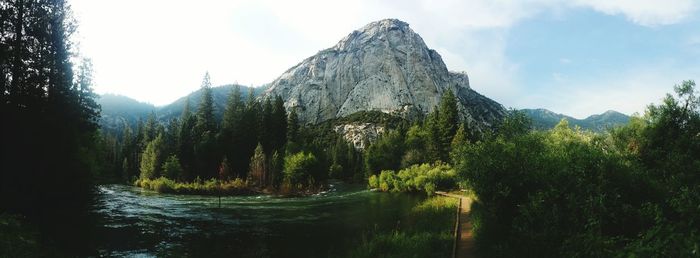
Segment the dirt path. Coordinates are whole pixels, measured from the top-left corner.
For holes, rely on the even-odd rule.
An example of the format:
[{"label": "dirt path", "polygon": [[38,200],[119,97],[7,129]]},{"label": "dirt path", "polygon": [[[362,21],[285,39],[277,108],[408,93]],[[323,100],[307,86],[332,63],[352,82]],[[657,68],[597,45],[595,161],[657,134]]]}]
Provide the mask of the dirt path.
[{"label": "dirt path", "polygon": [[458,198],[460,201],[459,219],[458,224],[458,229],[456,245],[454,256],[455,257],[463,258],[468,257],[475,257],[475,249],[471,222],[469,218],[469,213],[472,201],[469,197],[446,193],[444,192],[436,192],[436,194],[449,197]]}]

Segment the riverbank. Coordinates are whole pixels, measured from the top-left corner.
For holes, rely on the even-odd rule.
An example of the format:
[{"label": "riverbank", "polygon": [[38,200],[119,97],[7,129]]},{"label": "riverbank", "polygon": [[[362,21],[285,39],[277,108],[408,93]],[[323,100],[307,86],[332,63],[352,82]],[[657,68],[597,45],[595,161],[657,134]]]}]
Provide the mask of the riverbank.
[{"label": "riverbank", "polygon": [[163,177],[153,179],[139,179],[134,182],[134,186],[160,193],[166,193],[190,195],[205,195],[216,196],[220,195],[231,196],[243,196],[264,194],[275,195],[281,197],[295,197],[312,195],[327,190],[326,186],[321,184],[309,187],[310,186],[282,184],[277,190],[271,187],[259,187],[239,178],[221,181],[217,179],[212,179],[206,180],[196,179],[191,182],[180,182]]}]

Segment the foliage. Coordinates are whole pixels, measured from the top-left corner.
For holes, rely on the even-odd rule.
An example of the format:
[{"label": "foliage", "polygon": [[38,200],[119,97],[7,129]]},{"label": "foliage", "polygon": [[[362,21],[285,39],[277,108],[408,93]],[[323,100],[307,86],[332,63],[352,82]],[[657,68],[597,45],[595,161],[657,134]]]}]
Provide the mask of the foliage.
[{"label": "foliage", "polygon": [[298,153],[289,155],[284,159],[284,177],[286,181],[293,185],[307,183],[311,179],[316,179],[318,168],[318,161],[313,153],[299,152]]},{"label": "foliage", "polygon": [[369,176],[373,175],[378,172],[384,170],[395,170],[399,168],[401,159],[403,155],[403,138],[399,131],[390,131],[381,136],[378,140],[367,148],[364,155],[366,175]]},{"label": "foliage", "polygon": [[183,171],[178,158],[176,155],[170,155],[172,156],[168,157],[164,164],[162,169],[163,171],[163,176],[170,179],[176,180],[180,178],[181,178]]},{"label": "foliage", "polygon": [[457,101],[454,94],[451,90],[449,90],[443,94],[441,98],[437,120],[439,135],[437,144],[439,144],[441,152],[439,155],[440,160],[445,161],[449,161],[449,154],[451,150],[451,144],[454,136],[457,131],[459,122],[459,116],[457,106]]},{"label": "foliage", "polygon": [[261,144],[258,144],[254,152],[253,158],[251,156],[250,164],[249,181],[253,182],[253,183],[262,185],[266,184],[268,176],[268,169],[267,164],[268,166],[267,158],[264,152]]},{"label": "foliage", "polygon": [[454,156],[457,170],[479,199],[472,208],[477,245],[483,256],[496,257],[526,256],[539,257],[685,257],[696,256],[699,251],[700,232],[697,215],[700,211],[700,141],[700,118],[694,84],[691,80],[676,87],[677,97],[668,95],[660,106],[651,105],[644,117],[633,118],[627,126],[612,129],[608,134],[600,135],[569,128],[567,120],[562,120],[553,130],[535,132],[527,130],[530,122],[516,113],[500,125],[498,133],[460,149]]},{"label": "foliage", "polygon": [[402,222],[402,226],[389,232],[374,232],[364,237],[362,243],[348,256],[353,257],[449,257],[452,249],[453,234],[455,219],[455,212],[457,208],[457,200],[453,198],[443,197],[433,197],[424,201],[410,212],[408,221]]},{"label": "foliage", "polygon": [[[92,91],[92,68],[89,60],[81,57],[70,40],[77,29],[68,1],[0,1],[0,120],[0,212],[17,214],[17,219],[0,216],[0,257],[83,256],[87,255],[62,253],[79,248],[77,242],[65,237],[67,231],[73,234],[83,233],[78,226],[84,224],[90,208],[94,202],[96,180],[114,168],[99,166],[109,158],[114,158],[103,145],[114,140],[103,138],[99,131],[97,122],[100,117],[100,106],[94,101],[95,95]],[[53,242],[60,251],[48,253],[37,251],[35,240],[41,240],[41,248],[47,242]]]},{"label": "foliage", "polygon": [[433,194],[435,190],[449,190],[457,187],[457,174],[449,165],[442,163],[437,163],[434,165],[426,164],[418,165],[414,165],[401,170],[397,173],[393,171],[389,170],[382,171],[379,175],[372,175],[368,180],[369,188],[376,188],[382,191],[404,192],[417,191],[425,192],[429,195]]},{"label": "foliage", "polygon": [[163,135],[158,135],[157,137],[148,143],[142,155],[140,166],[140,178],[152,179],[161,176],[161,164],[163,160]]},{"label": "foliage", "polygon": [[197,178],[191,182],[178,182],[174,180],[163,177],[160,177],[155,179],[139,179],[133,183],[135,186],[161,193],[192,194],[201,195],[242,195],[253,194],[257,192],[246,181],[239,178],[229,180],[221,181],[217,179],[202,180]]}]

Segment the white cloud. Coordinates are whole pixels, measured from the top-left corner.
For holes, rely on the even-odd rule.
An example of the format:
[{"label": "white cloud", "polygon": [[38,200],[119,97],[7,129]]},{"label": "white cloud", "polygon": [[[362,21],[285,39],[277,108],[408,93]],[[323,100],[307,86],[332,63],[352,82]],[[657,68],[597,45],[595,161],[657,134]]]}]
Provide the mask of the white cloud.
[{"label": "white cloud", "polygon": [[698,2],[694,0],[666,0],[662,1],[656,0],[618,0],[614,1],[610,0],[575,0],[574,5],[586,6],[607,14],[614,15],[622,14],[635,23],[646,26],[655,26],[672,24],[677,23],[689,18],[698,8]]}]

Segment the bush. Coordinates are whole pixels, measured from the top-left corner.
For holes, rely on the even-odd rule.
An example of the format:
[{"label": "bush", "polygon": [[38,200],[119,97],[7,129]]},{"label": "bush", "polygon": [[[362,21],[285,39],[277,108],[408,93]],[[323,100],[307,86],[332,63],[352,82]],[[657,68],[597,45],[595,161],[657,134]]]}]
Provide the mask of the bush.
[{"label": "bush", "polygon": [[435,165],[425,164],[412,166],[401,170],[397,173],[390,170],[384,170],[378,175],[369,176],[368,184],[370,188],[377,188],[382,191],[409,192],[423,191],[430,195],[437,190],[448,190],[457,187],[457,174],[449,165],[442,163],[436,163]]},{"label": "bush", "polygon": [[311,153],[302,152],[298,152],[298,153],[286,156],[284,160],[284,177],[291,185],[295,185],[301,183],[306,183],[310,179],[317,174],[319,164],[315,156]]},{"label": "bush", "polygon": [[210,195],[219,195],[221,194],[232,195],[251,194],[256,192],[248,185],[247,181],[237,178],[233,180],[223,181],[221,182],[216,179],[212,179],[204,181],[198,178],[194,181],[189,183],[178,182],[164,177],[153,179],[138,179],[134,184],[135,186],[161,193],[193,194]]}]

